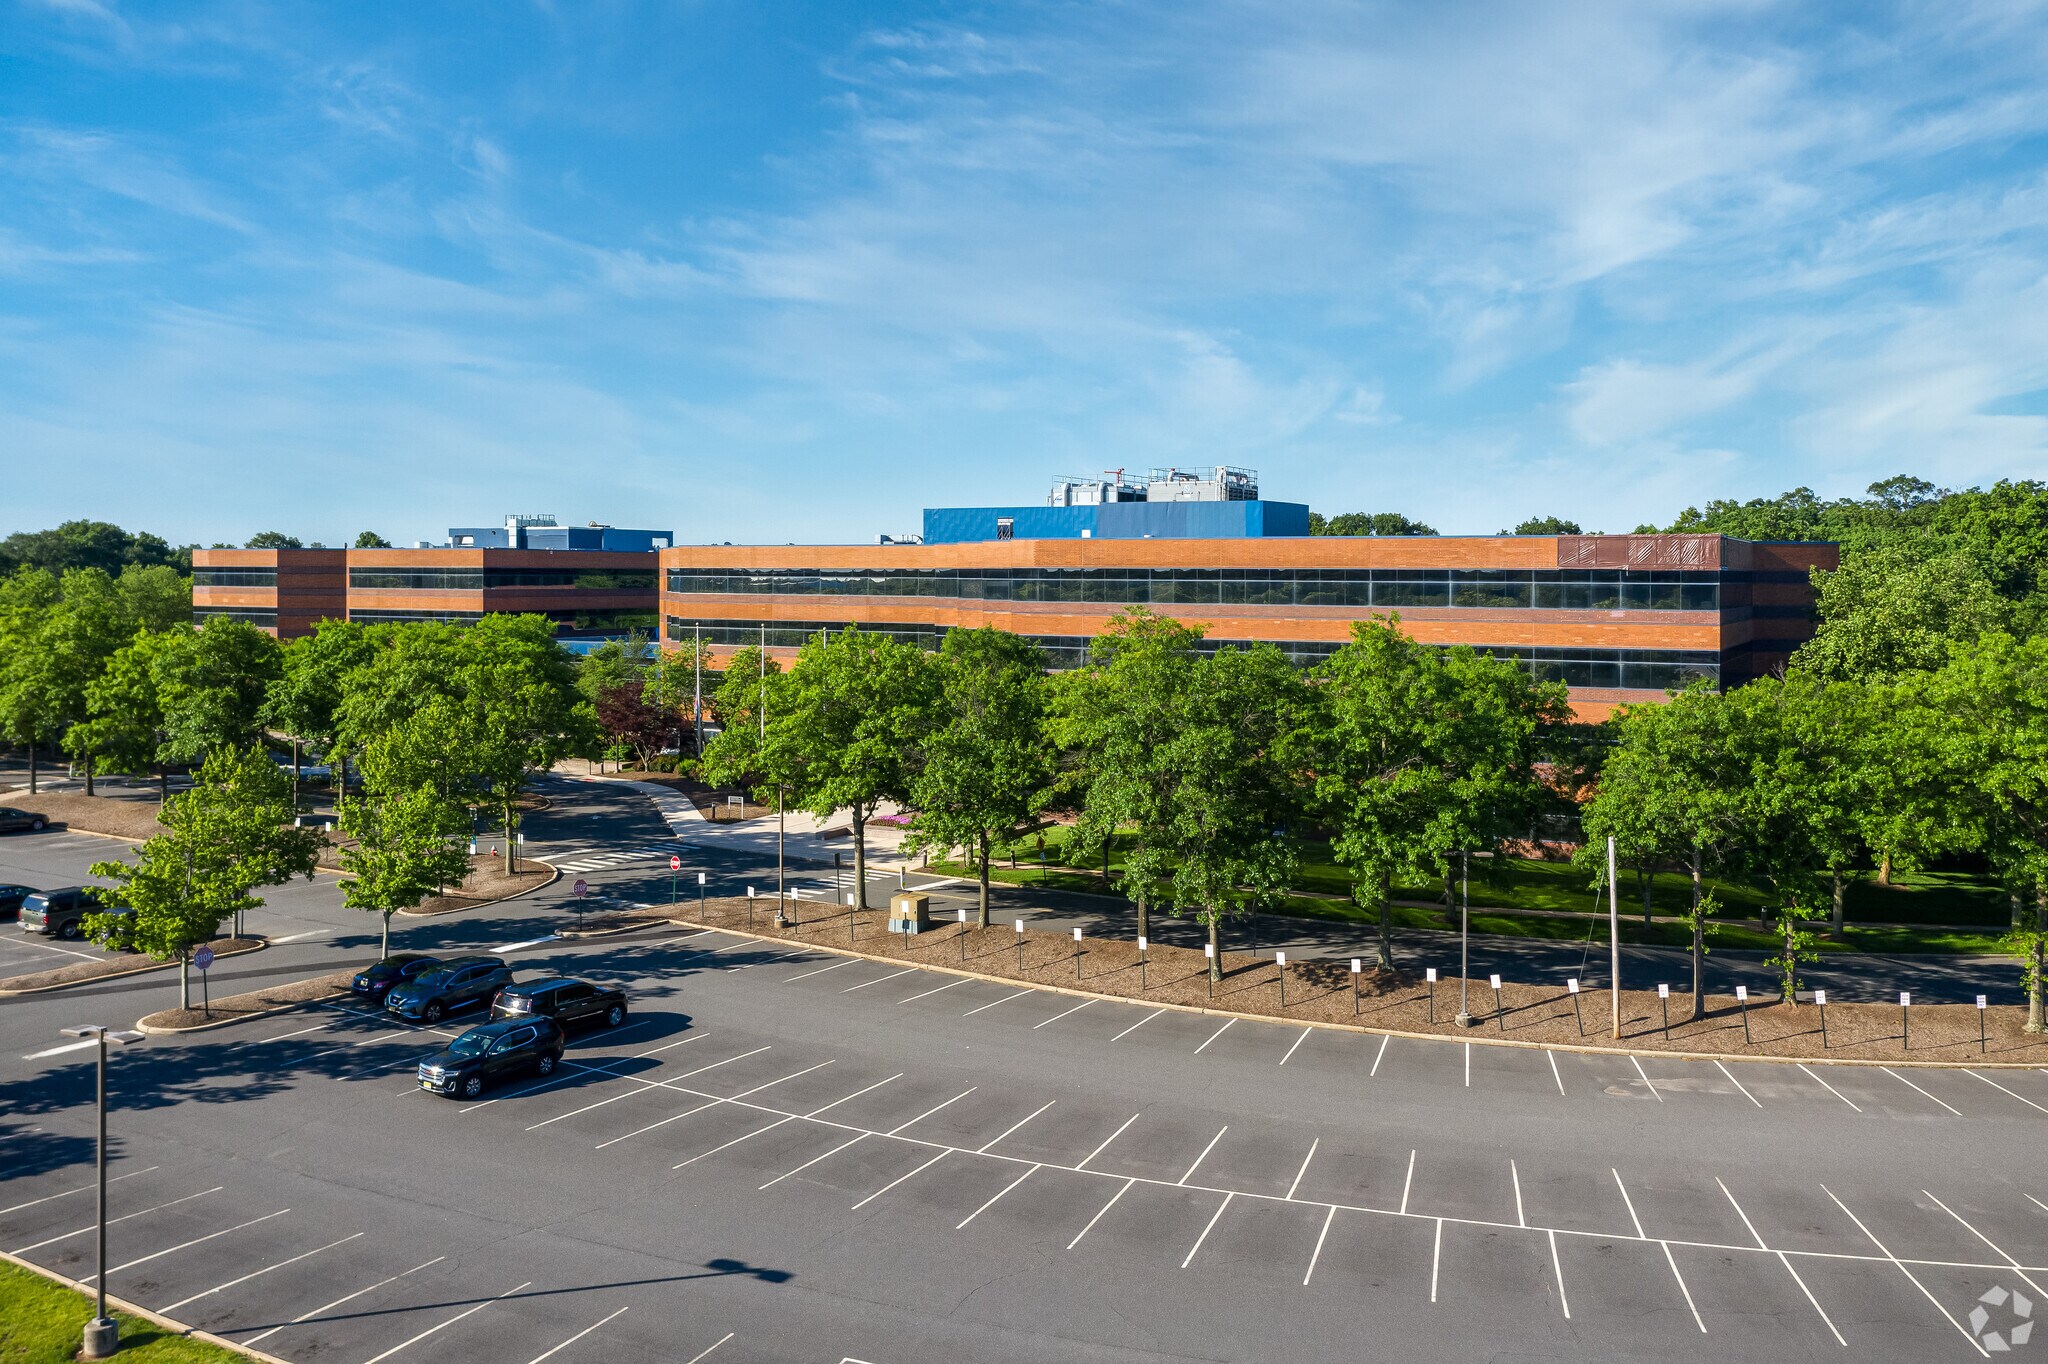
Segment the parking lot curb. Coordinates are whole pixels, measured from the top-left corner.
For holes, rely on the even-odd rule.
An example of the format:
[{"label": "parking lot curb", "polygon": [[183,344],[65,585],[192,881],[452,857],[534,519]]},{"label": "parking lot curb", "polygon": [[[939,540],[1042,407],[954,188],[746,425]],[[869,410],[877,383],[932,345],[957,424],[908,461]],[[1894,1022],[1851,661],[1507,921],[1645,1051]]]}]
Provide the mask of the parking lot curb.
[{"label": "parking lot curb", "polygon": [[1700,1052],[1525,1041],[1516,1039],[1410,1031],[1176,1003],[981,973],[939,963],[923,963],[823,944],[806,943],[684,917],[661,920],[677,927],[700,928],[778,945],[796,945],[835,955],[878,962],[907,964],[918,969],[1006,986],[1028,988],[1061,995],[1226,1018],[1430,1042],[1476,1044],[1491,1047],[1605,1056],[1644,1056],[1695,1061],[1738,1061],[1787,1065],[1818,1064],[1842,1067],[1904,1067],[1947,1070],[1970,1069],[2042,1070],[2035,1062],[1965,1062],[1844,1058],[1820,1055],[1754,1055],[1735,1052]]},{"label": "parking lot curb", "polygon": [[226,1027],[277,1014],[329,1003],[333,997],[345,996],[348,992],[337,986],[333,995],[294,1001],[253,1012],[181,1027],[154,1025],[147,1022],[147,1016],[135,1024],[136,1029],[147,1035],[156,1036],[182,1035]]},{"label": "parking lot curb", "polygon": [[[175,960],[48,985],[16,990],[0,989],[0,998],[34,995],[126,978],[170,968],[179,965]],[[217,959],[225,959],[264,950],[271,944],[259,935],[257,945],[217,954]]]},{"label": "parking lot curb", "polygon": [[[287,1360],[245,1346],[155,1312],[108,1292],[105,1299],[111,1306],[134,1317],[147,1321],[182,1338],[193,1339],[264,1364],[291,1364]],[[0,1251],[0,1259],[81,1294],[89,1304],[94,1290],[85,1284],[13,1254]]]},{"label": "parking lot curb", "polygon": [[547,880],[511,894],[455,908],[426,913],[401,910],[394,912],[397,918],[421,918],[444,917],[450,914],[465,912],[507,902],[533,894],[554,884],[561,879],[562,873],[560,868],[542,858],[522,854],[522,861],[537,862],[549,869],[552,874]]}]

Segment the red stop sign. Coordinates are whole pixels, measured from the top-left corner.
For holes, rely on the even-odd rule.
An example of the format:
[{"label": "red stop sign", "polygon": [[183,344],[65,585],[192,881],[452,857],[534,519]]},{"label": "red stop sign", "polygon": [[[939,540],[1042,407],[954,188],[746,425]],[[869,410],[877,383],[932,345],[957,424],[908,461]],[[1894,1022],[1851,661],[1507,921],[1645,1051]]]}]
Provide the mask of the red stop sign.
[{"label": "red stop sign", "polygon": [[678,855],[672,855],[669,860],[669,866],[672,871],[677,871],[681,869],[681,862]]}]

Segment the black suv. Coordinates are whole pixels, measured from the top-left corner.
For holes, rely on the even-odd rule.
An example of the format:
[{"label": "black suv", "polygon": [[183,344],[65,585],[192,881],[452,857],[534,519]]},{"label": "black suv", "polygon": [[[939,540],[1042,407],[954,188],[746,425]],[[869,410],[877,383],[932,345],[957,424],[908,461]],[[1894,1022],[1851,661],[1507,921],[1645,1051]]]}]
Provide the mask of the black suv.
[{"label": "black suv", "polygon": [[572,979],[552,978],[512,985],[500,991],[493,1001],[491,1016],[493,1021],[541,1016],[554,1019],[564,1030],[580,1024],[601,1022],[610,1028],[622,1024],[627,1014],[626,998],[621,990]]},{"label": "black suv", "polygon": [[545,1077],[555,1069],[564,1048],[563,1031],[551,1018],[537,1018],[486,1023],[461,1034],[443,1051],[422,1061],[417,1069],[421,1088],[452,1097],[476,1098],[487,1085],[508,1074],[531,1070]]},{"label": "black suv", "polygon": [[0,884],[0,918],[9,918],[16,917],[24,901],[30,896],[38,893],[35,888],[17,884]]},{"label": "black suv", "polygon": [[498,957],[471,956],[451,959],[390,990],[385,997],[385,1009],[403,1018],[438,1023],[448,1012],[489,1001],[503,987],[512,983],[512,973]]},{"label": "black suv", "polygon": [[85,887],[75,886],[31,893],[22,901],[18,914],[19,926],[25,931],[76,941],[83,936],[83,917],[94,914],[131,915],[131,908],[103,906]]},{"label": "black suv", "polygon": [[398,953],[383,959],[359,972],[352,980],[352,993],[381,1005],[389,991],[396,986],[411,981],[424,972],[443,964],[443,959],[426,954]]}]

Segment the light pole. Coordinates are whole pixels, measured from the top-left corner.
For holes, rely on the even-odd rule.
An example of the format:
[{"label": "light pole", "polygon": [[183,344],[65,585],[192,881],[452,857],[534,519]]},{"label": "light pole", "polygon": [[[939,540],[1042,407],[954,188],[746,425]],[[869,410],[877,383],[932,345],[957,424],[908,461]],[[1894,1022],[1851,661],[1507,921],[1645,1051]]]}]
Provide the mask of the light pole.
[{"label": "light pole", "polygon": [[1455,1021],[1459,1027],[1472,1027],[1475,1022],[1467,1007],[1467,994],[1469,983],[1469,853],[1461,850],[1461,928],[1460,1009]]},{"label": "light pole", "polygon": [[97,1229],[96,1317],[84,1327],[81,1358],[100,1359],[112,1356],[118,1348],[118,1323],[108,1316],[106,1304],[106,1285],[107,1087],[108,1042],[126,1044],[142,1040],[144,1035],[135,1031],[110,1031],[99,1024],[62,1028],[63,1035],[94,1040],[98,1045],[97,1094]]}]

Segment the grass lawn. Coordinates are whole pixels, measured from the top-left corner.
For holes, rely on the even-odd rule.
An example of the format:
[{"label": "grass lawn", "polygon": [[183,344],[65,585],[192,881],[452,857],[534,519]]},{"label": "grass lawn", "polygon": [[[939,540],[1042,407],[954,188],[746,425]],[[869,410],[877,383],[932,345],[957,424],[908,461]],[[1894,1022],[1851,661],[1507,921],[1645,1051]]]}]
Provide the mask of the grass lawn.
[{"label": "grass lawn", "polygon": [[[77,1357],[83,1328],[95,1312],[92,1298],[13,1265],[0,1262],[0,1364],[66,1364]],[[246,1357],[207,1343],[175,1336],[149,1323],[115,1312],[120,1328],[121,1347],[117,1358],[143,1364],[240,1364]]]}]

